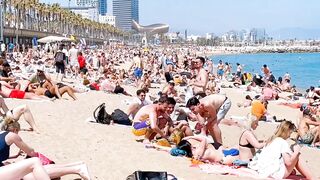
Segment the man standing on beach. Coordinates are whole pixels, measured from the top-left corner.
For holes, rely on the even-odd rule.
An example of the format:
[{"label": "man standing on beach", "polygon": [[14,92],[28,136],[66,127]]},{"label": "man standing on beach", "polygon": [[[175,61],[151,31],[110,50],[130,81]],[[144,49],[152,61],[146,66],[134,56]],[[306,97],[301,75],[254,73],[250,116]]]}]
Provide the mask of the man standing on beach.
[{"label": "man standing on beach", "polygon": [[191,86],[193,91],[193,94],[196,95],[201,95],[203,98],[205,95],[205,91],[208,81],[208,74],[204,68],[203,67],[204,63],[205,65],[205,58],[201,57],[197,57],[193,62],[195,66],[195,70],[197,74],[196,75],[195,79],[189,83],[189,86]]},{"label": "man standing on beach", "polygon": [[72,42],[71,49],[69,51],[69,60],[70,70],[73,71],[74,74],[72,76],[74,75],[75,77],[76,78],[77,78],[79,70],[78,57],[78,49],[75,48],[75,44],[73,43]]},{"label": "man standing on beach", "polygon": [[133,126],[132,133],[137,136],[144,136],[144,143],[148,143],[158,134],[163,138],[167,138],[167,135],[161,130],[165,128],[167,121],[162,122],[158,120],[160,119],[164,120],[168,118],[160,118],[162,115],[162,117],[166,117],[168,116],[166,113],[168,107],[170,103],[167,97],[161,97],[158,102],[157,104],[152,104],[145,106],[144,106],[138,111],[133,120]]},{"label": "man standing on beach", "polygon": [[198,121],[202,126],[202,133],[206,133],[207,129],[213,138],[215,142],[222,144],[221,130],[220,129],[218,125],[220,122],[225,116],[231,107],[231,101],[226,96],[217,94],[213,94],[205,97],[199,100],[195,97],[189,99],[187,103],[186,107],[188,107],[194,115],[188,115],[193,117],[193,119]]}]

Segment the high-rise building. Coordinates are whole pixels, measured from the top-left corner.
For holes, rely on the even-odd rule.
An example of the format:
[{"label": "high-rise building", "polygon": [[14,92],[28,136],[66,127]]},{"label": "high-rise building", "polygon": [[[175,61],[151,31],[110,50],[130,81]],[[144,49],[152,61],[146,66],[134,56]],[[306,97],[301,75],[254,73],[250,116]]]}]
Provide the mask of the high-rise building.
[{"label": "high-rise building", "polygon": [[107,0],[98,0],[99,6],[99,13],[100,15],[105,16],[107,13]]},{"label": "high-rise building", "polygon": [[113,0],[113,15],[116,16],[116,27],[126,31],[132,30],[132,20],[134,20],[137,22],[139,22],[139,0]]}]

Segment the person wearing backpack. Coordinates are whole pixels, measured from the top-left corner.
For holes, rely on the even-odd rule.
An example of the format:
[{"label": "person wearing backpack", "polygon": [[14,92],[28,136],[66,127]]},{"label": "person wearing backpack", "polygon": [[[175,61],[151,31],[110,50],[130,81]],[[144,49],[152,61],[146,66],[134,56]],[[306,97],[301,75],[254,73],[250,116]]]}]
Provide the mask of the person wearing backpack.
[{"label": "person wearing backpack", "polygon": [[62,81],[65,74],[66,60],[66,56],[64,52],[62,51],[64,47],[63,43],[59,48],[54,57],[55,61],[56,70],[57,76],[56,78],[58,81],[59,77],[60,72],[61,74],[61,78],[60,80]]}]

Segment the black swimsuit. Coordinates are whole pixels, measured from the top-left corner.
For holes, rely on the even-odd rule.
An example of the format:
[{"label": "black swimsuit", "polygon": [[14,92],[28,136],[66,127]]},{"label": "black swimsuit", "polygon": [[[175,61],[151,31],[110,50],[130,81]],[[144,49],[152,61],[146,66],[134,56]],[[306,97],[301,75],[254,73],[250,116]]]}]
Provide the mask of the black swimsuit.
[{"label": "black swimsuit", "polygon": [[4,132],[0,134],[0,167],[3,166],[2,160],[3,161],[4,161],[8,159],[9,158],[10,150],[10,146],[6,143],[5,139],[6,135],[10,132]]},{"label": "black swimsuit", "polygon": [[241,135],[239,139],[239,146],[244,147],[251,149],[255,147],[250,144],[250,143],[243,145],[240,144],[240,140],[245,131],[241,134]]},{"label": "black swimsuit", "polygon": [[215,143],[209,143],[217,150],[223,145],[217,142],[213,142]]}]

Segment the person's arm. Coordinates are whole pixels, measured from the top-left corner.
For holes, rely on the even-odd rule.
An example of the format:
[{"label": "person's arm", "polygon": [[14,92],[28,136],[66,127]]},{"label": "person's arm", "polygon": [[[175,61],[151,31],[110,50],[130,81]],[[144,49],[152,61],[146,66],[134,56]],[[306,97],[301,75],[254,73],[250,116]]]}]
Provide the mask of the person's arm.
[{"label": "person's arm", "polygon": [[166,137],[165,135],[160,129],[157,124],[158,118],[157,120],[158,116],[157,118],[157,113],[154,109],[152,112],[151,111],[149,115],[150,121],[150,125],[151,129],[157,133],[162,137],[164,138]]},{"label": "person's arm", "polygon": [[167,119],[167,123],[166,126],[164,130],[165,135],[168,136],[169,135],[169,131],[172,126],[173,128],[173,122],[170,116],[166,114],[166,115],[163,117]]},{"label": "person's arm", "polygon": [[2,81],[1,84],[6,87],[10,89],[14,89],[14,87],[8,83],[4,81]]},{"label": "person's arm", "polygon": [[196,150],[196,154],[194,155],[196,159],[201,159],[206,149],[207,143],[207,139],[205,137],[201,136],[189,136],[185,138],[183,138],[184,140],[193,139],[199,141],[200,143]]},{"label": "person's arm", "polygon": [[0,76],[0,81],[6,81],[4,82],[13,81],[15,80],[15,78],[9,77],[4,77]]},{"label": "person's arm", "polygon": [[304,118],[306,123],[309,125],[319,126],[320,124],[320,122],[317,121],[313,121],[308,118]]},{"label": "person's arm", "polygon": [[266,143],[262,142],[261,144],[252,133],[253,132],[247,131],[246,131],[244,135],[245,135],[245,137],[248,142],[249,143],[255,148],[260,149],[264,147]]},{"label": "person's arm", "polygon": [[29,156],[34,157],[36,156],[35,153],[34,149],[30,147],[24,142],[23,141],[19,135],[14,133],[10,133],[6,136],[8,136],[8,143],[9,145],[14,144]]},{"label": "person's arm", "polygon": [[282,153],[282,156],[284,160],[285,165],[287,166],[291,166],[294,162],[300,155],[301,154],[300,151],[301,147],[298,145],[294,145],[293,148],[293,153],[291,154],[287,153],[289,152],[285,153]]}]

